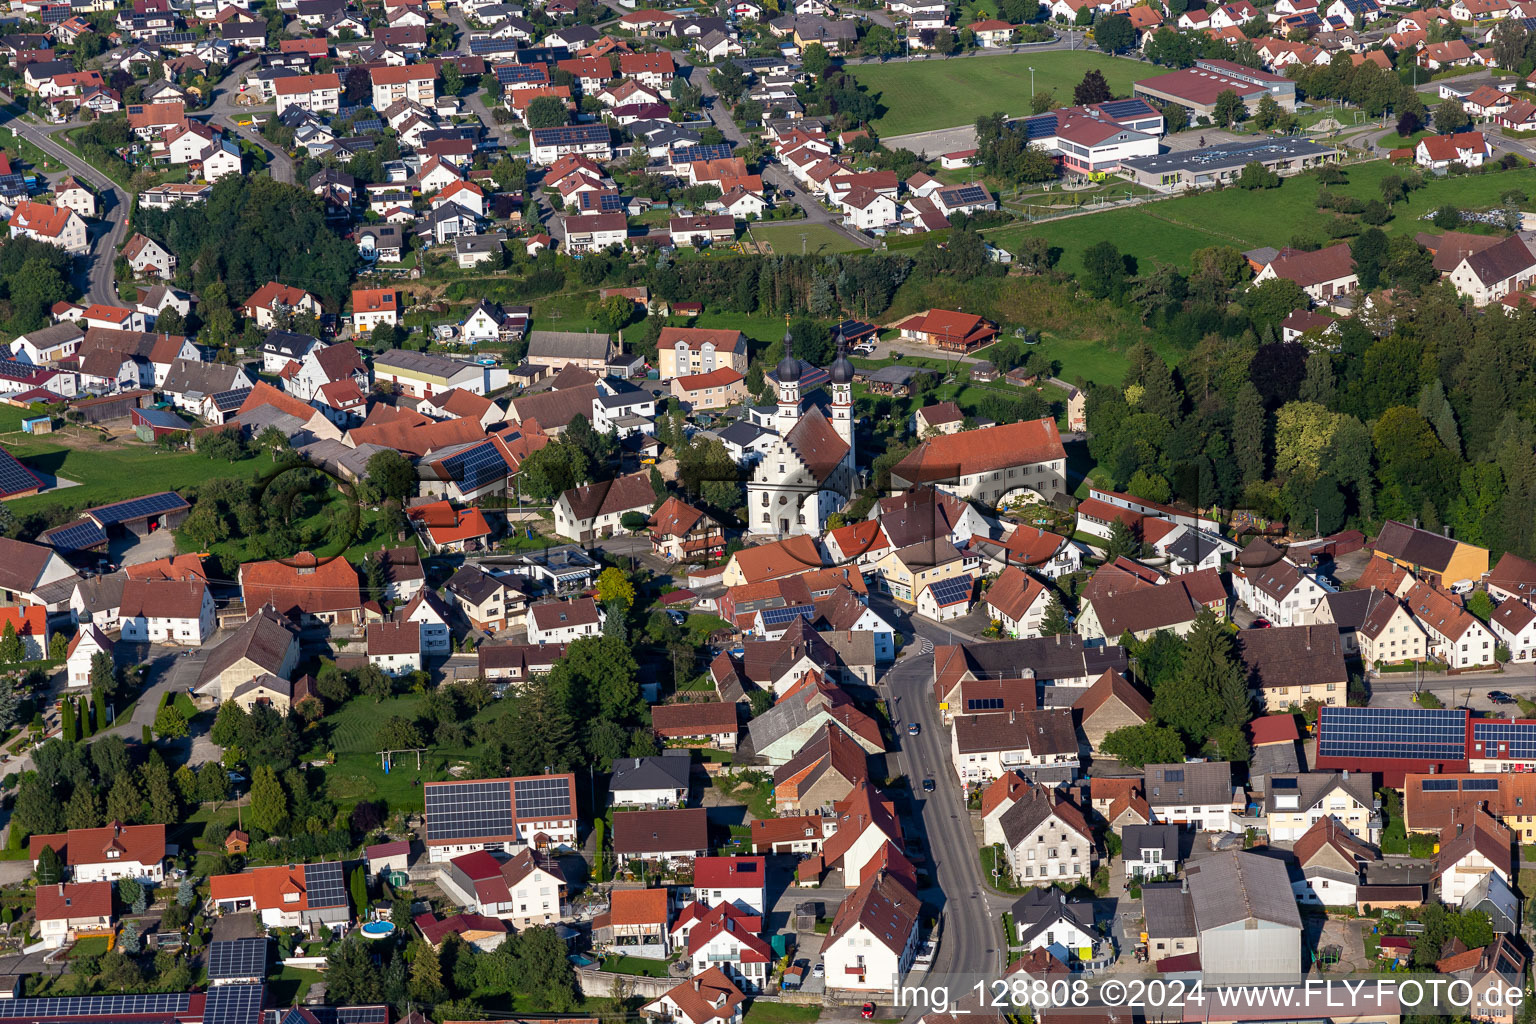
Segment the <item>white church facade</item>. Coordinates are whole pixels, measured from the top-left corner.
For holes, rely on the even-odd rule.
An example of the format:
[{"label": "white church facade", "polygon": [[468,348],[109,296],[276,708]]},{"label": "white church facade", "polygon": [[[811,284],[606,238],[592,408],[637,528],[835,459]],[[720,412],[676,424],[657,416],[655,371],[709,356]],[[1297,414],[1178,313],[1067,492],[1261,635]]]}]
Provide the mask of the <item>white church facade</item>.
[{"label": "white church facade", "polygon": [[786,331],[784,357],[777,367],[778,401],[773,427],[778,436],[758,463],[747,486],[750,533],[761,536],[821,535],[828,517],[845,506],[857,488],[853,422],[852,386],[854,371],[839,337],[837,357],[830,369],[831,405],[830,417],[815,405],[801,409],[801,362],[792,354],[792,340]]}]

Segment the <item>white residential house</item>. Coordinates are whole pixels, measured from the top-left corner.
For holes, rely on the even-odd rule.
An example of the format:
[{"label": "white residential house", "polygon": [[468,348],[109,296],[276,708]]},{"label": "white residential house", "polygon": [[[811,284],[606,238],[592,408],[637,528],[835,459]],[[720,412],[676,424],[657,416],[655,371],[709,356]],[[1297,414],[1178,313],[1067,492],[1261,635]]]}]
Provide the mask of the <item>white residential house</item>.
[{"label": "white residential house", "polygon": [[119,620],[122,640],[141,643],[156,643],[185,646],[200,646],[214,633],[215,624],[213,599],[205,580],[135,579],[125,581]]},{"label": "white residential house", "polygon": [[1511,661],[1531,661],[1536,654],[1536,611],[1523,601],[1510,599],[1498,605],[1488,624],[1490,629],[1502,644],[1509,650]]},{"label": "white residential house", "polygon": [[840,903],[822,950],[827,990],[835,992],[889,991],[906,975],[916,954],[922,901],[891,874],[873,873]]},{"label": "white residential house", "polygon": [[113,653],[113,643],[96,625],[86,623],[81,625],[74,639],[70,642],[66,662],[67,686],[72,689],[89,687],[92,661],[97,653],[106,653],[110,658]]},{"label": "white residential house", "polygon": [[423,588],[399,614],[399,621],[419,624],[422,655],[429,656],[450,654],[452,641],[450,622],[451,612],[448,606],[434,591]]},{"label": "white residential house", "polygon": [[1256,615],[1266,618],[1272,625],[1282,627],[1313,624],[1317,605],[1334,589],[1286,558],[1271,565],[1241,570],[1232,574],[1233,588],[1238,599]]},{"label": "white residential house", "polygon": [[1415,583],[1403,598],[1410,612],[1428,636],[1427,650],[1429,655],[1442,661],[1451,669],[1464,669],[1494,664],[1497,640],[1494,634],[1476,618],[1442,592],[1422,583]]},{"label": "white residential house", "polygon": [[547,601],[532,605],[530,609],[527,632],[529,642],[536,644],[568,643],[580,638],[601,635],[604,613],[591,598],[583,597],[567,601]]}]

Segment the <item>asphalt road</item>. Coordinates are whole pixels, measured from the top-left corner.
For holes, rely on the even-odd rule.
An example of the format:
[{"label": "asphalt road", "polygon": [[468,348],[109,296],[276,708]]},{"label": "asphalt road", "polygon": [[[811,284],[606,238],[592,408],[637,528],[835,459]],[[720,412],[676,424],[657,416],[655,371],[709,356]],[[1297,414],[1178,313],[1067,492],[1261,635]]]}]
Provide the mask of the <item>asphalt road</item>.
[{"label": "asphalt road", "polygon": [[232,65],[212,91],[210,105],[192,114],[192,118],[215,124],[262,149],[268,156],[267,172],[276,180],[292,184],[294,180],[294,162],[288,155],[265,139],[254,126],[242,126],[236,123],[236,116],[257,112],[267,116],[275,116],[275,107],[263,105],[237,105],[235,101],[240,94],[239,81],[244,72],[241,65],[255,59],[255,55],[251,55]]},{"label": "asphalt road", "polygon": [[[933,653],[923,640],[938,644],[954,643],[958,638],[940,626],[914,619],[897,610],[888,599],[872,596],[871,604],[881,615],[907,622],[915,634],[903,648],[912,652],[901,656],[877,686],[886,694],[901,745],[895,761],[909,781],[912,798],[911,826],[925,842],[932,885],[920,894],[926,903],[942,912],[943,928],[933,965],[925,977],[913,976],[908,982],[934,985],[949,984],[953,991],[963,990],[980,978],[998,978],[1005,962],[999,918],[1013,899],[994,892],[984,882],[968,808],[950,761],[948,735],[932,695]],[[921,782],[929,777],[936,781],[933,793],[924,793]],[[906,732],[910,722],[918,723],[920,734],[913,737]],[[909,1010],[912,1017],[921,1015],[920,1007]]]},{"label": "asphalt road", "polygon": [[85,298],[94,302],[117,304],[119,300],[114,279],[114,257],[126,237],[129,202],[126,193],[105,175],[51,138],[50,133],[70,126],[64,125],[43,127],[30,123],[15,113],[15,100],[10,93],[0,91],[0,100],[6,104],[0,111],[0,123],[66,166],[70,172],[97,190],[101,221],[90,226],[91,248],[88,256],[77,259],[76,283]]}]

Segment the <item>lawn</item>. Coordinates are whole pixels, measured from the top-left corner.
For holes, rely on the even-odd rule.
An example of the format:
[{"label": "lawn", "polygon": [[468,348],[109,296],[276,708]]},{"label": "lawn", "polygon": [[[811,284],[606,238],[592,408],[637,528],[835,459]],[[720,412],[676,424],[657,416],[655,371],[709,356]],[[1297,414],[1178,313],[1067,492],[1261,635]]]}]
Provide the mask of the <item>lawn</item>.
[{"label": "lawn", "polygon": [[45,436],[34,438],[19,435],[6,438],[5,449],[36,471],[77,482],[80,486],[51,490],[35,496],[16,499],[6,503],[18,514],[60,504],[83,508],[160,491],[178,491],[206,480],[221,477],[253,477],[271,465],[266,459],[252,458],[232,463],[189,452],[167,452],[152,446],[129,443],[93,445],[89,448],[64,447]]},{"label": "lawn", "polygon": [[1056,106],[1071,104],[1073,88],[1090,68],[1101,70],[1114,96],[1128,96],[1134,79],[1154,76],[1159,70],[1142,63],[1096,51],[1077,50],[943,60],[862,65],[852,69],[854,76],[884,108],[884,113],[870,125],[883,137],[971,124],[980,116],[1002,110],[1016,116],[1031,110],[1031,66],[1035,91],[1054,91]]},{"label": "lawn", "polygon": [[667,978],[671,961],[644,957],[620,956],[606,956],[603,961],[603,969],[622,974],[655,978]]},{"label": "lawn", "polygon": [[283,967],[279,972],[268,979],[268,994],[278,1006],[289,1006],[301,1004],[310,987],[321,979],[321,972],[288,967]]},{"label": "lawn", "polygon": [[[1330,215],[1316,209],[1317,182],[1313,175],[1285,179],[1278,189],[1252,191],[1233,188],[1158,201],[1131,208],[1077,216],[986,232],[990,240],[1006,249],[1028,236],[1041,236],[1062,250],[1059,268],[1069,273],[1080,273],[1082,252],[1095,243],[1110,241],[1137,258],[1143,273],[1159,262],[1187,267],[1194,249],[1225,244],[1244,250],[1260,246],[1283,246],[1301,235],[1325,243]],[[1451,201],[1466,210],[1497,206],[1501,193],[1516,188],[1536,195],[1536,169],[1528,169],[1432,180],[1395,207],[1393,219],[1382,228],[1389,235],[1418,233],[1431,227],[1421,216]],[[1347,167],[1348,182],[1333,189],[1365,199],[1379,198],[1379,182],[1389,174],[1403,175],[1406,171],[1383,160]]]},{"label": "lawn", "polygon": [[[375,737],[382,724],[394,715],[414,720],[421,712],[426,699],[422,694],[400,694],[378,703],[365,695],[354,698],[326,717],[329,749],[335,753],[335,765],[326,771],[327,794],[340,804],[353,804],[360,800],[384,799],[392,809],[420,808],[423,798],[418,782],[447,780],[449,764],[474,758],[479,747],[425,752],[419,772],[415,754],[397,755],[388,774],[383,770]],[[511,705],[497,702],[482,710],[476,720],[494,720],[505,714]]]},{"label": "lawn", "polygon": [[859,251],[864,247],[824,224],[801,221],[794,221],[780,224],[753,225],[750,233],[757,242],[771,244],[774,254],[792,254],[801,252],[803,243],[805,253],[833,253]]},{"label": "lawn", "polygon": [[743,1024],[809,1024],[819,1019],[822,1010],[821,1006],[777,1003],[760,1000],[754,1000],[745,1015]]}]

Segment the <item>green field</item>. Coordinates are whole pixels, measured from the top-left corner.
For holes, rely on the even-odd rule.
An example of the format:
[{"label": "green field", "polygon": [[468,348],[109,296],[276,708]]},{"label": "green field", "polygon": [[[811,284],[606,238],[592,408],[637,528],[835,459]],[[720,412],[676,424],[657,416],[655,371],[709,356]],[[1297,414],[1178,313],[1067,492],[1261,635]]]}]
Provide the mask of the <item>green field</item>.
[{"label": "green field", "polygon": [[[1028,235],[1042,237],[1063,250],[1059,268],[1069,273],[1080,272],[1082,251],[1100,241],[1110,241],[1139,260],[1143,273],[1159,262],[1187,267],[1193,250],[1222,244],[1244,250],[1260,246],[1282,246],[1301,236],[1328,243],[1327,225],[1333,214],[1316,209],[1318,183],[1309,175],[1285,180],[1278,189],[1252,191],[1233,188],[1154,202],[1134,208],[1084,215],[987,232],[987,238],[1006,249]],[[1503,192],[1515,188],[1536,196],[1536,169],[1529,169],[1432,180],[1395,207],[1393,219],[1382,227],[1388,235],[1434,230],[1421,216],[1449,202],[1468,210],[1496,206]],[[1379,198],[1379,183],[1387,174],[1406,174],[1406,169],[1377,161],[1347,167],[1348,182],[1334,189],[1366,199]]]},{"label": "green field", "polygon": [[865,65],[852,68],[854,77],[879,101],[885,113],[870,125],[883,137],[971,124],[980,116],[1001,110],[1014,117],[1030,113],[1032,66],[1035,91],[1053,91],[1057,105],[1071,105],[1073,88],[1093,67],[1101,71],[1115,97],[1129,95],[1133,81],[1157,73],[1150,65],[1093,51],[1080,50]]},{"label": "green field", "polygon": [[[419,809],[424,798],[416,782],[439,781],[449,778],[449,763],[474,759],[480,748],[474,745],[450,750],[432,749],[422,756],[422,768],[418,772],[415,754],[397,756],[388,775],[383,771],[376,741],[377,729],[393,715],[414,719],[423,711],[424,694],[401,694],[379,702],[364,696],[355,697],[325,718],[324,723],[329,730],[329,747],[335,754],[335,765],[326,772],[327,794],[339,804],[350,805],[360,800],[385,800],[392,810]],[[510,703],[494,702],[476,715],[475,722],[498,719],[510,710]]]},{"label": "green field", "polygon": [[802,236],[804,236],[804,251],[810,254],[858,251],[865,248],[825,224],[800,221],[783,223],[755,225],[751,228],[751,235],[757,242],[770,244],[775,254],[799,254],[802,248]]},{"label": "green field", "polygon": [[79,484],[8,502],[9,507],[19,514],[59,504],[83,508],[159,491],[179,490],[209,479],[224,477],[253,477],[272,465],[266,458],[252,458],[232,463],[189,452],[167,452],[158,448],[131,442],[103,443],[86,448],[65,447],[45,435],[36,438],[14,433],[3,438],[4,449],[38,472],[56,476]]}]

